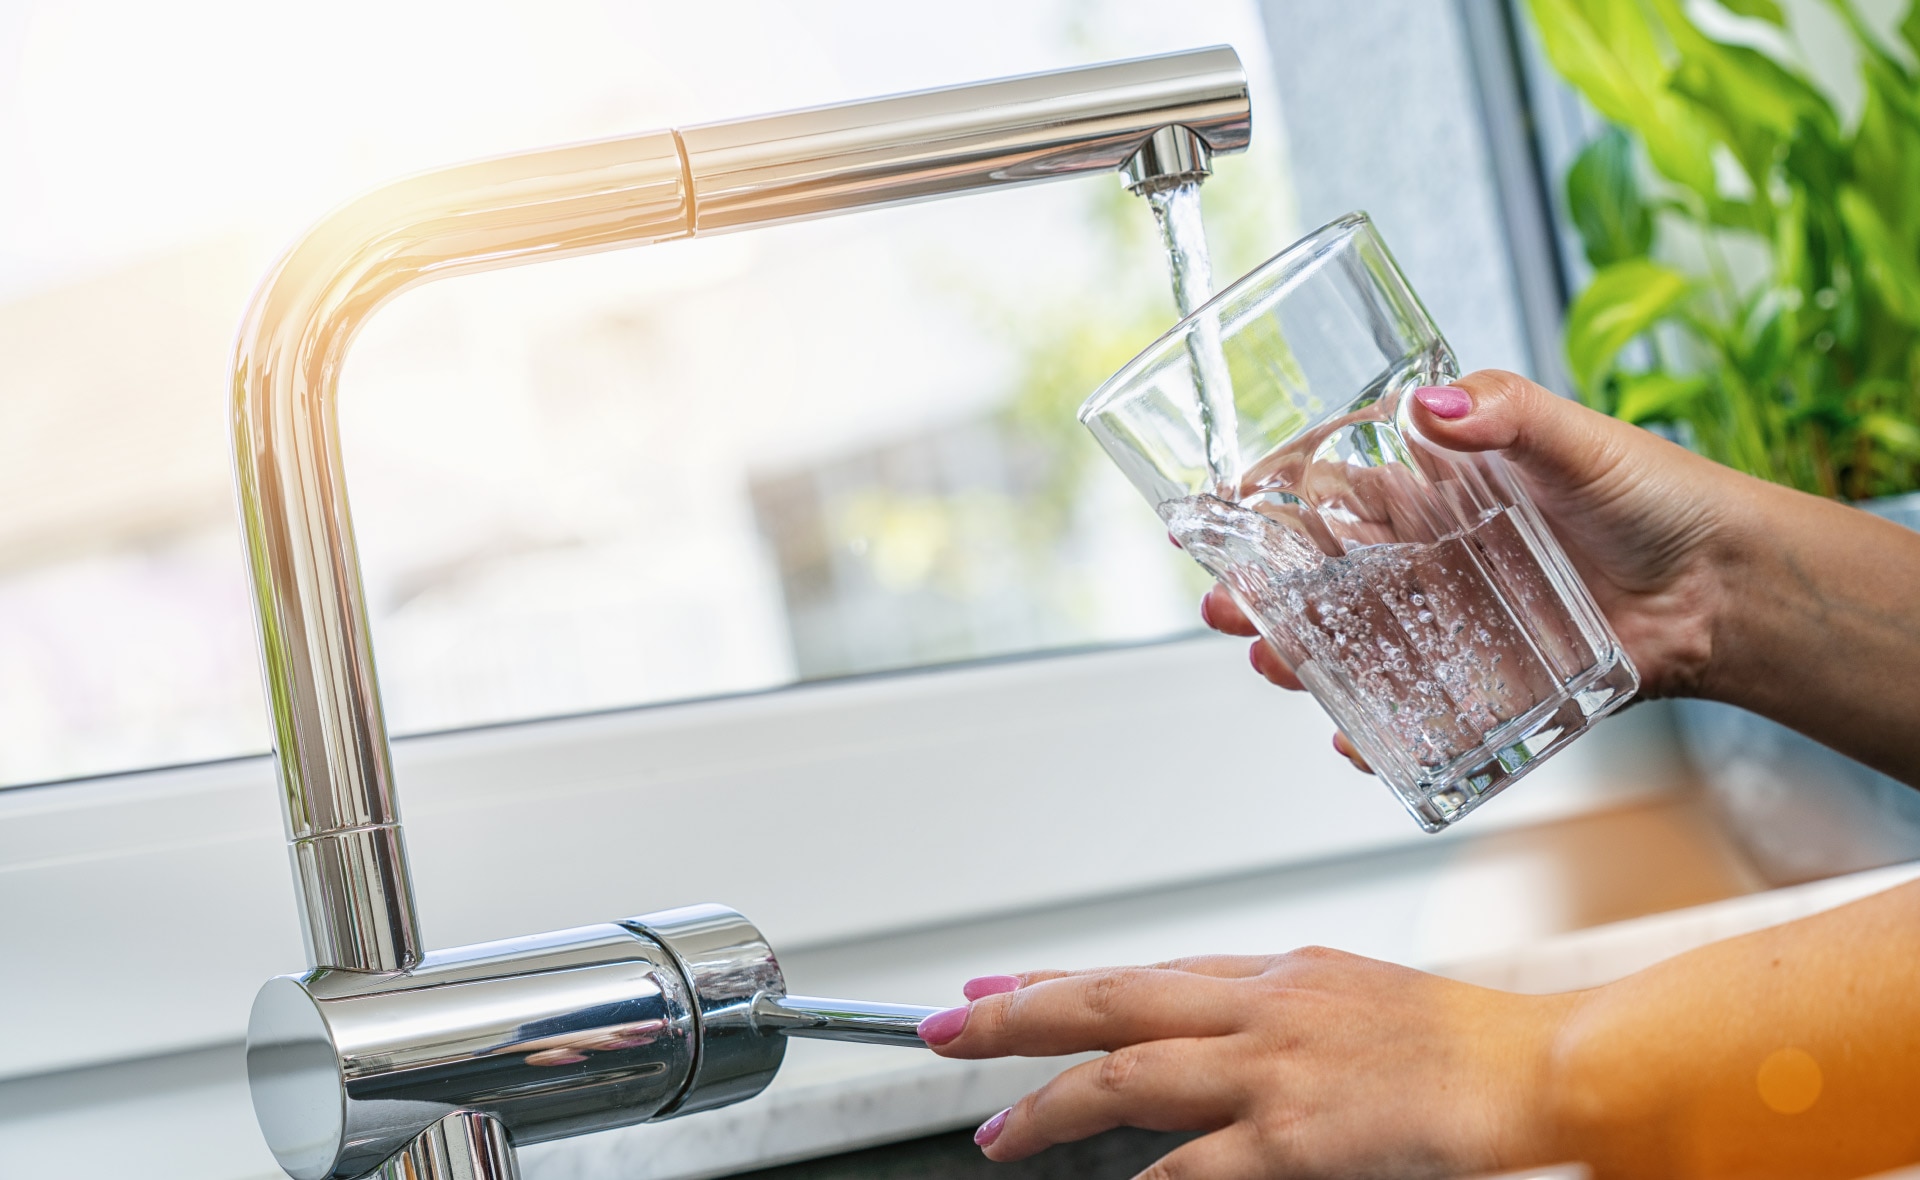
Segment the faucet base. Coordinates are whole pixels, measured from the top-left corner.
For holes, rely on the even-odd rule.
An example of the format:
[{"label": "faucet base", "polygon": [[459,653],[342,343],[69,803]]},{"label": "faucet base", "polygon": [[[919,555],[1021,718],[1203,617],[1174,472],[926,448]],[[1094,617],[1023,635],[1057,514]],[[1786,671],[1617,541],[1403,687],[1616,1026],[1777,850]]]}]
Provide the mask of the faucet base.
[{"label": "faucet base", "polygon": [[408,971],[377,973],[322,969],[270,980],[257,996],[249,1026],[247,1064],[255,1111],[269,1147],[292,1180],[514,1180],[512,1147],[701,1111],[750,1099],[774,1079],[790,1036],[919,1047],[915,1026],[935,1009],[787,996],[784,976],[763,935],[739,913],[719,905],[696,905],[609,923],[433,952]]}]

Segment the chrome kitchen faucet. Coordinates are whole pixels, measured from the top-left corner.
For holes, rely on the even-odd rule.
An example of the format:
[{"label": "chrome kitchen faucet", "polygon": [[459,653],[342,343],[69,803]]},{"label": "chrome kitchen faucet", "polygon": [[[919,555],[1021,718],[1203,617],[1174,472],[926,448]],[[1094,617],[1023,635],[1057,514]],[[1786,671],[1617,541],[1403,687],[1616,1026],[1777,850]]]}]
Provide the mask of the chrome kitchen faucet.
[{"label": "chrome kitchen faucet", "polygon": [[283,801],[310,970],[269,980],[256,999],[248,1029],[248,1071],[259,1126],[281,1166],[297,1180],[351,1180],[377,1171],[393,1180],[506,1180],[517,1175],[514,1146],[710,1109],[755,1096],[774,1077],[790,1035],[918,1046],[915,1024],[934,1009],[790,997],[773,950],[744,917],[721,906],[698,906],[518,939],[426,952],[418,927],[342,469],[335,403],[337,380],[354,335],[385,301],[419,283],[475,271],[1115,169],[1137,193],[1206,176],[1213,155],[1246,148],[1251,115],[1245,75],[1232,48],[1218,47],[514,154],[411,177],[369,194],[321,221],[274,266],[243,321],[231,385],[236,470]]}]

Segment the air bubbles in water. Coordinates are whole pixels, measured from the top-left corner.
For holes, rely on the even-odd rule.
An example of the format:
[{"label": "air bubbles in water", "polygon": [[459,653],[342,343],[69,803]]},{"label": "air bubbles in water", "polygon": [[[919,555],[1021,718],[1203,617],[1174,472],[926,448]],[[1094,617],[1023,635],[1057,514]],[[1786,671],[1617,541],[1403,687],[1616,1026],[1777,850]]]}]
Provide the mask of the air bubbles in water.
[{"label": "air bubbles in water", "polygon": [[1163,503],[1159,512],[1182,547],[1234,590],[1308,687],[1346,702],[1351,714],[1341,722],[1376,730],[1427,768],[1442,767],[1475,749],[1491,732],[1557,696],[1562,681],[1532,642],[1537,627],[1513,615],[1481,554],[1485,538],[1510,531],[1509,509],[1493,513],[1469,529],[1431,542],[1375,544],[1333,557],[1322,552],[1295,529],[1252,508],[1205,495]]}]

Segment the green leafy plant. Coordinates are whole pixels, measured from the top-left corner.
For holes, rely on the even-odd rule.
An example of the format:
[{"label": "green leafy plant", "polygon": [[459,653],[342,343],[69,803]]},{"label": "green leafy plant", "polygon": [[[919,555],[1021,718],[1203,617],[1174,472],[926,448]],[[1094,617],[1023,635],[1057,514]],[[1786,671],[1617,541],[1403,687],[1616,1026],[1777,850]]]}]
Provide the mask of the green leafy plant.
[{"label": "green leafy plant", "polygon": [[1920,0],[1884,41],[1848,0],[1826,0],[1857,49],[1865,102],[1854,120],[1843,119],[1835,102],[1797,63],[1795,35],[1776,0],[1720,0],[1730,14],[1773,29],[1774,53],[1709,37],[1676,0],[1527,0],[1549,59],[1612,125],[1584,149],[1566,176],[1569,208],[1595,275],[1568,312],[1565,350],[1579,394],[1591,405],[1630,421],[1671,426],[1702,453],[1753,474],[1826,496],[1861,499],[1920,489],[1920,67]]}]

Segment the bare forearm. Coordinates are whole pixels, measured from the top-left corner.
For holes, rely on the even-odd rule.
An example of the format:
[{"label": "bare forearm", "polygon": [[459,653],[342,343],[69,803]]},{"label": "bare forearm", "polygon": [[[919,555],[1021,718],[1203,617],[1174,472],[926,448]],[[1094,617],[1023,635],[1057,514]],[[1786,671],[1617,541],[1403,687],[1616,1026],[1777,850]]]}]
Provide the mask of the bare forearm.
[{"label": "bare forearm", "polygon": [[1556,1155],[1590,1161],[1602,1178],[1857,1177],[1920,1160],[1920,882],[1812,918],[1702,948],[1584,995],[1558,1035],[1551,1083],[1563,1137]]},{"label": "bare forearm", "polygon": [[1862,511],[1755,481],[1743,481],[1744,493],[1730,510],[1735,557],[1726,573],[1728,606],[1715,628],[1711,670],[1701,692],[1771,717],[1909,783],[1920,785],[1920,590],[1920,535]]}]

